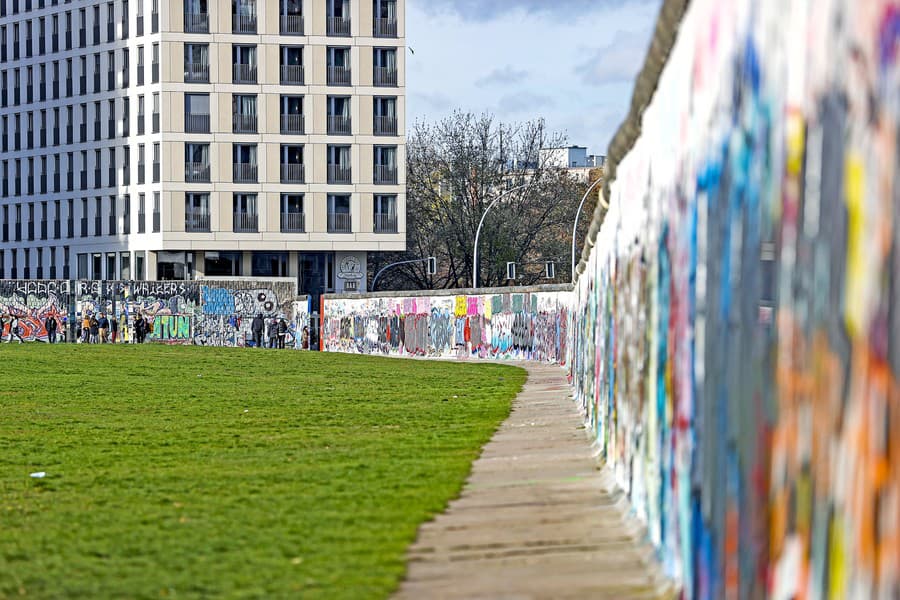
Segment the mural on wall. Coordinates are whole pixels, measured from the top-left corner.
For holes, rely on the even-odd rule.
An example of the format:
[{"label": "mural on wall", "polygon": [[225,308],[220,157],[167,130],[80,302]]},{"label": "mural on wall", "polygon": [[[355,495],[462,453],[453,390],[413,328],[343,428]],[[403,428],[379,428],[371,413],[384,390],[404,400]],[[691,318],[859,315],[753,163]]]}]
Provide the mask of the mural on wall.
[{"label": "mural on wall", "polygon": [[[25,341],[46,341],[45,318],[53,315],[61,324],[71,319],[78,324],[83,315],[104,312],[107,316],[116,315],[121,324],[130,324],[139,312],[153,324],[153,332],[147,336],[151,342],[221,346],[245,346],[251,338],[250,323],[258,313],[268,320],[284,317],[289,324],[290,346],[299,348],[300,333],[309,321],[308,298],[296,296],[293,282],[255,280],[153,281],[124,282],[118,281],[41,281],[1,280],[0,285],[0,313],[18,316],[18,332]],[[9,324],[4,322],[3,339],[9,334]],[[123,338],[129,340],[127,326]]]},{"label": "mural on wall", "polygon": [[403,297],[324,297],[324,350],[333,351],[404,356],[510,358],[564,362],[566,354],[568,305],[572,295],[566,291],[547,291],[539,292],[518,291],[466,296],[414,295]]}]

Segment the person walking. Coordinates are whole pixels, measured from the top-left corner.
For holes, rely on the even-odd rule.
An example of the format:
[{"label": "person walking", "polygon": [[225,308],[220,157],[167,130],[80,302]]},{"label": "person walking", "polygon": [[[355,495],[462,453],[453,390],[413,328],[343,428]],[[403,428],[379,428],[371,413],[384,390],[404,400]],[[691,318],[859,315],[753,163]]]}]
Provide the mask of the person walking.
[{"label": "person walking", "polygon": [[261,312],[251,321],[251,331],[255,347],[259,348],[263,348],[263,331],[265,327]]},{"label": "person walking", "polygon": [[13,339],[13,336],[17,337],[20,344],[24,341],[19,332],[19,319],[17,315],[11,312],[7,322],[9,327],[7,343],[12,343]]},{"label": "person walking", "polygon": [[284,349],[288,328],[288,326],[284,318],[282,318],[278,321],[276,330],[278,338],[277,345],[278,349]]},{"label": "person walking", "polygon": [[82,331],[81,331],[83,343],[89,343],[90,339],[90,321],[91,323],[90,313],[85,312],[82,321]]},{"label": "person walking", "polygon": [[109,340],[108,338],[109,327],[110,325],[109,320],[102,311],[99,315],[98,324],[99,339],[99,343],[107,344]]},{"label": "person walking", "polygon": [[56,318],[52,315],[48,315],[44,321],[44,326],[47,333],[48,343],[52,344],[56,343],[56,336],[58,325]]},{"label": "person walking", "polygon": [[118,325],[118,321],[114,316],[110,321],[110,327],[111,343],[114,344],[117,342]]},{"label": "person walking", "polygon": [[99,344],[99,330],[100,328],[99,321],[96,316],[91,316],[89,323],[89,327],[90,343],[95,344]]}]

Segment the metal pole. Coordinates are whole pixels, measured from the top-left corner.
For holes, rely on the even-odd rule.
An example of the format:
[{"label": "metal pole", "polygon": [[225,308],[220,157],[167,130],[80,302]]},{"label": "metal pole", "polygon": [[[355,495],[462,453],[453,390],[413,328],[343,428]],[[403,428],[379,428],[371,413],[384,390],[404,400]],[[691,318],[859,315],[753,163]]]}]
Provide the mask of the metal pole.
[{"label": "metal pole", "polygon": [[577,227],[580,215],[584,204],[588,196],[591,192],[604,178],[600,177],[592,184],[585,193],[578,207],[573,227],[572,238],[571,263],[571,272],[570,274],[573,285],[575,281],[575,257],[576,243]]},{"label": "metal pole", "polygon": [[430,257],[426,258],[403,261],[392,263],[384,267],[377,272],[373,279],[371,292],[374,292],[378,278],[383,272],[390,268],[401,265],[428,261]]},{"label": "metal pole", "polygon": [[529,182],[506,190],[495,198],[484,212],[481,217],[476,233],[474,245],[473,260],[473,288],[478,288],[478,245],[481,229],[484,221],[487,214],[500,199],[514,191],[531,186],[531,182]]}]

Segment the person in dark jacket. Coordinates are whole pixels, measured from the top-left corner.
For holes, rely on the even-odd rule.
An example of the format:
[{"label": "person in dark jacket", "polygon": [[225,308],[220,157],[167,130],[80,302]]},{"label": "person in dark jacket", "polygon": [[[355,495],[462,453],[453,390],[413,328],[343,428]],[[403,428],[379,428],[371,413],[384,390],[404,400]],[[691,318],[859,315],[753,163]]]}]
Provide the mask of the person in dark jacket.
[{"label": "person in dark jacket", "polygon": [[144,343],[145,338],[146,334],[146,323],[141,314],[139,313],[135,316],[134,326],[134,330],[136,342],[140,344]]},{"label": "person in dark jacket", "polygon": [[277,337],[277,346],[280,350],[285,348],[285,343],[288,327],[286,322],[284,318],[280,318],[276,327]]},{"label": "person in dark jacket", "polygon": [[254,346],[258,348],[263,348],[263,333],[265,325],[261,314],[259,314],[251,321],[251,330]]},{"label": "person in dark jacket", "polygon": [[272,349],[276,348],[277,340],[277,320],[273,318],[269,323],[267,329],[268,343],[268,347]]},{"label": "person in dark jacket", "polygon": [[117,320],[114,315],[110,322],[110,329],[111,343],[115,344],[117,342],[118,324]]},{"label": "person in dark jacket", "polygon": [[95,344],[99,343],[99,329],[100,331],[99,321],[96,316],[92,316],[89,323],[90,343]]},{"label": "person in dark jacket", "polygon": [[98,319],[99,343],[108,343],[108,334],[110,325],[109,320],[106,316],[105,313],[101,312]]},{"label": "person in dark jacket", "polygon": [[45,329],[47,333],[48,343],[52,344],[56,343],[56,333],[58,328],[58,324],[55,317],[49,315],[45,318],[44,325]]}]

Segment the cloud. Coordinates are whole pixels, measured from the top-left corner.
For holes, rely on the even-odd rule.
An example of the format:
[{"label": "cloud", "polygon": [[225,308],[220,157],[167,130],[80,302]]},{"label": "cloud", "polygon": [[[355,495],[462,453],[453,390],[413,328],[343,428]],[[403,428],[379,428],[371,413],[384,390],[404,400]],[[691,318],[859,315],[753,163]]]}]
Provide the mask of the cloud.
[{"label": "cloud", "polygon": [[476,81],[475,84],[477,87],[502,86],[515,84],[521,82],[528,77],[528,72],[525,70],[518,70],[509,65],[494,70],[484,77]]},{"label": "cloud", "polygon": [[518,93],[504,95],[498,102],[497,112],[501,115],[512,113],[534,112],[539,112],[543,109],[551,107],[555,105],[555,101],[552,97],[541,94],[529,92],[520,92]]},{"label": "cloud", "polygon": [[527,13],[543,13],[559,20],[570,20],[584,14],[626,5],[656,4],[659,0],[497,0],[414,0],[421,4],[420,8],[430,13],[452,13],[467,21],[481,21],[490,20],[520,9]]},{"label": "cloud", "polygon": [[448,110],[453,104],[450,97],[440,92],[414,92],[409,95],[410,102],[422,104],[430,110],[439,112]]},{"label": "cloud", "polygon": [[575,73],[580,76],[584,83],[596,86],[624,82],[633,82],[643,63],[650,41],[651,33],[649,29],[627,32],[619,30],[608,44],[594,51],[587,60],[575,67]]}]

